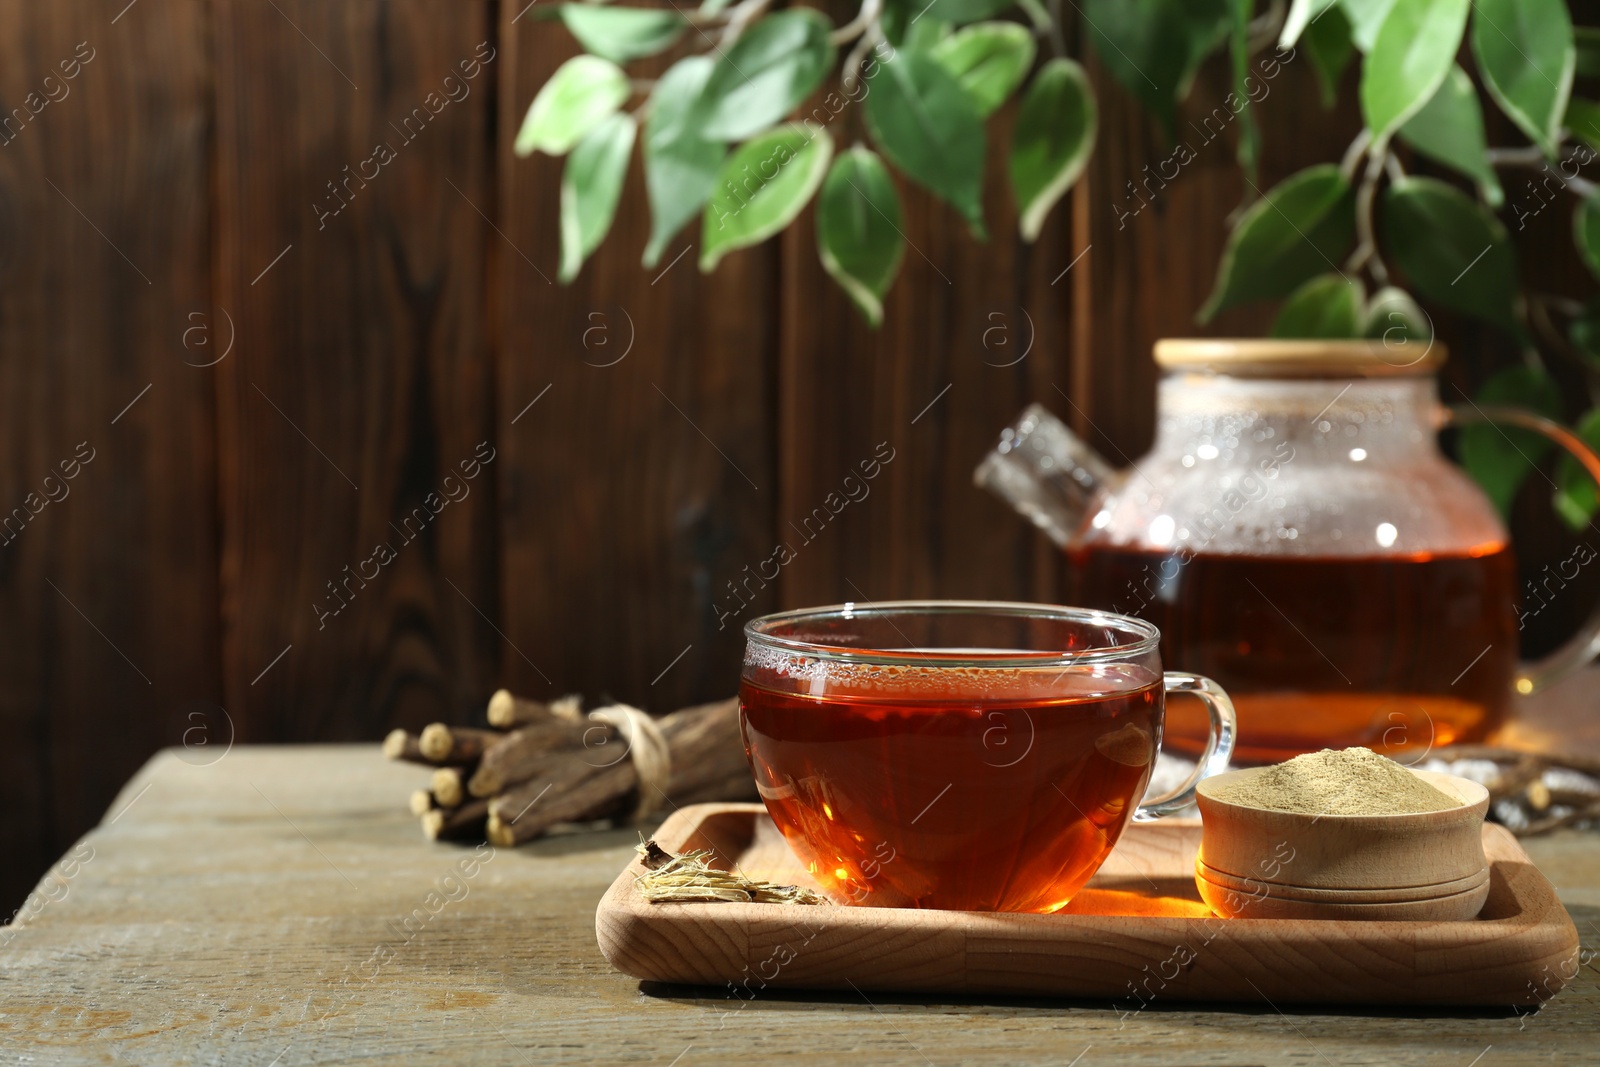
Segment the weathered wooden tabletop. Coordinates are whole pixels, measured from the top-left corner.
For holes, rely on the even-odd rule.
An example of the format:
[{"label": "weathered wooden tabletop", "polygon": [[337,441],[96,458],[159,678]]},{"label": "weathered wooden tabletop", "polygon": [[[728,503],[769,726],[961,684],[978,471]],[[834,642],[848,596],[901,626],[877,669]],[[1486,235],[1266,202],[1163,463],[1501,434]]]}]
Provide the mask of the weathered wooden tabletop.
[{"label": "weathered wooden tabletop", "polygon": [[221,758],[181,750],[160,754],[128,785],[101,823],[46,879],[20,926],[0,931],[0,1055],[15,1063],[206,1063],[290,1067],[313,1063],[388,1062],[466,1064],[649,1063],[682,1067],[715,1062],[1160,1064],[1437,1064],[1452,1067],[1600,1063],[1600,837],[1570,831],[1527,842],[1528,851],[1558,887],[1582,934],[1584,964],[1568,989],[1525,1018],[1508,1011],[1279,1010],[1266,1003],[1200,1010],[1157,1001],[1133,1015],[1101,1003],[1010,1001],[963,1003],[906,998],[765,994],[743,1003],[711,988],[650,988],[611,969],[595,947],[594,907],[638,840],[631,829],[579,834],[512,850],[429,843],[406,810],[406,795],[427,776],[423,768],[385,762],[373,746],[236,747]]}]

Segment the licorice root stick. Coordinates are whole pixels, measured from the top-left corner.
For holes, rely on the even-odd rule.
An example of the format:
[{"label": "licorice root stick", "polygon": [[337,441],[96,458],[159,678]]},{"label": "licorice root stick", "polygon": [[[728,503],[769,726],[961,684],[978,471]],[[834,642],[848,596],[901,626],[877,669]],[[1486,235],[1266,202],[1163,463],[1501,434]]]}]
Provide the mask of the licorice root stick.
[{"label": "licorice root stick", "polygon": [[483,838],[489,805],[489,801],[480,799],[466,803],[452,809],[436,809],[426,812],[421,818],[424,834],[431,840],[470,838]]},{"label": "licorice root stick", "polygon": [[505,735],[499,731],[463,726],[452,726],[442,723],[433,723],[426,727],[420,736],[418,747],[423,757],[432,762],[445,765],[462,765],[478,761],[487,748],[503,739]]}]

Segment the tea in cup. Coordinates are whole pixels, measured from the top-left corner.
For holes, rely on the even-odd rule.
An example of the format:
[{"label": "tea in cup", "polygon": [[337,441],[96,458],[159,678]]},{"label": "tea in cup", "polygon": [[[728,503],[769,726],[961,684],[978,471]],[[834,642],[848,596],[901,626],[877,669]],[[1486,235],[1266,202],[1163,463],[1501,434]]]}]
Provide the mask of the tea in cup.
[{"label": "tea in cup", "polygon": [[[1200,779],[1225,769],[1233,747],[1234,713],[1226,694],[1206,677],[1161,671],[1158,629],[1138,619],[1095,610],[1016,603],[928,601],[845,605],[769,615],[749,622],[740,692],[742,736],[760,794],[773,820],[818,883],[837,903],[976,911],[1052,912],[1064,907],[1101,865],[1130,819],[1159,817],[1189,804]],[[1193,692],[1208,706],[1212,721],[1210,740],[1191,780],[1167,797],[1142,801],[1161,743],[1166,692]]]}]

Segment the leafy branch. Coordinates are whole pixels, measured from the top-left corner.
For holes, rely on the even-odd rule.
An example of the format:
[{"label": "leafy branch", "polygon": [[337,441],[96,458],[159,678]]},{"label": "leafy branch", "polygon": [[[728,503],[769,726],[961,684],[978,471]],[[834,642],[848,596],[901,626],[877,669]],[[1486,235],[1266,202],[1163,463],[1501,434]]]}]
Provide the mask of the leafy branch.
[{"label": "leafy branch", "polygon": [[[641,142],[652,225],[642,262],[652,268],[683,229],[698,215],[701,269],[711,272],[727,253],[753,245],[785,229],[814,197],[820,262],[873,326],[881,322],[883,301],[904,257],[900,196],[892,170],[951,205],[980,239],[986,235],[983,183],[988,118],[1020,90],[1022,99],[1009,151],[1010,176],[1025,240],[1035,240],[1049,212],[1082,173],[1095,132],[1094,97],[1082,67],[1064,55],[1058,20],[1037,0],[863,0],[855,16],[837,28],[823,12],[799,6],[773,10],[772,0],[706,0],[695,12],[586,3],[566,3],[552,11],[587,51],[563,64],[536,94],[517,136],[515,151],[567,156],[561,187],[561,281],[570,283],[611,227],[634,145]],[[630,79],[625,65],[660,55],[674,60],[658,80]],[[846,129],[863,128],[870,142],[839,151]],[[1040,39],[1054,41],[1054,57],[1036,64]],[[839,90],[822,88],[837,65]],[[1015,10],[1026,22],[999,18]]]},{"label": "leafy branch", "polygon": [[[1271,332],[1281,337],[1384,338],[1393,343],[1422,342],[1432,334],[1431,321],[1409,292],[1391,283],[1401,277],[1424,301],[1495,326],[1523,353],[1521,361],[1491,377],[1478,396],[1479,403],[1512,403],[1559,420],[1564,398],[1545,364],[1545,352],[1576,363],[1589,385],[1589,413],[1577,420],[1576,431],[1593,445],[1600,439],[1600,307],[1521,291],[1514,241],[1499,213],[1511,211],[1518,230],[1559,195],[1575,199],[1574,238],[1583,262],[1600,278],[1600,198],[1578,169],[1595,161],[1600,143],[1600,105],[1570,96],[1577,67],[1600,73],[1600,34],[1576,31],[1562,0],[1293,0],[1278,45],[1303,50],[1331,86],[1353,54],[1361,54],[1359,102],[1365,125],[1338,165],[1316,165],[1287,178],[1236,220],[1203,319],[1248,300],[1284,298]],[[1479,426],[1462,431],[1462,461],[1504,512],[1550,445],[1533,433]],[[1557,468],[1556,510],[1577,530],[1587,525],[1598,507],[1592,480],[1565,456]],[[1465,43],[1483,90],[1530,144],[1489,146],[1476,82],[1456,60]],[[1532,171],[1530,200],[1508,205],[1500,172]],[[1403,158],[1413,155],[1465,180],[1471,192],[1443,179],[1408,174]]]},{"label": "leafy branch", "polygon": [[[1286,337],[1382,337],[1393,343],[1426,340],[1433,327],[1419,300],[1488,323],[1516,345],[1521,361],[1489,379],[1479,401],[1515,403],[1558,418],[1564,405],[1545,356],[1569,361],[1588,382],[1587,414],[1575,421],[1580,436],[1600,447],[1600,299],[1584,303],[1522,289],[1509,222],[1519,231],[1557,197],[1574,200],[1574,244],[1588,269],[1600,279],[1600,191],[1579,172],[1600,154],[1600,103],[1571,96],[1575,78],[1600,78],[1600,28],[1575,27],[1562,0],[1076,0],[1082,38],[1109,76],[1144,104],[1178,146],[1177,113],[1203,63],[1218,53],[1229,58],[1232,92],[1202,121],[1230,127],[1249,195],[1229,219],[1230,235],[1201,321],[1250,300],[1282,300],[1271,333]],[[788,227],[815,198],[817,251],[824,267],[874,327],[905,255],[898,175],[943,199],[983,238],[988,118],[1019,96],[1007,163],[1022,238],[1031,242],[1087,164],[1098,126],[1095,93],[1082,67],[1066,54],[1061,0],[866,0],[838,27],[821,11],[760,0],[705,0],[695,12],[568,2],[551,11],[588,51],[562,65],[535,96],[517,138],[516,152],[568,155],[561,188],[562,282],[571,281],[610,228],[635,142],[641,143],[653,227],[642,259],[648,268],[698,215],[701,270]],[[1255,197],[1261,146],[1253,57],[1275,46],[1274,65],[1304,56],[1330,109],[1349,65],[1360,62],[1359,104],[1365,127],[1340,159],[1307,168]],[[1524,430],[1464,429],[1462,459],[1503,510],[1549,446]],[[1558,511],[1576,528],[1588,523],[1600,505],[1588,475],[1565,457],[1556,471]],[[1479,87],[1529,143],[1488,145]],[[623,66],[653,56],[673,61],[657,80],[630,79]],[[1508,203],[1504,182],[1524,181],[1529,195]],[[1409,172],[1417,162],[1454,180]]]}]

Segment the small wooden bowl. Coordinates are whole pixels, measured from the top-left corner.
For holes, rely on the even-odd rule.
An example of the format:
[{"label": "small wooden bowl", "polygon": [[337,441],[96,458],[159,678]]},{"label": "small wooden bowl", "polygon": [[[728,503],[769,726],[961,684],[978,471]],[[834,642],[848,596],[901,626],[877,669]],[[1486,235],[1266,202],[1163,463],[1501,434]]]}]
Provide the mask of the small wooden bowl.
[{"label": "small wooden bowl", "polygon": [[[1267,768],[1251,768],[1213,777],[1202,782],[1196,794],[1204,826],[1197,881],[1202,892],[1239,894],[1240,884],[1284,887],[1284,891],[1265,890],[1256,895],[1300,910],[1322,906],[1342,909],[1450,901],[1443,911],[1460,912],[1476,898],[1480,906],[1487,889],[1481,828],[1490,797],[1482,785],[1454,776],[1422,771],[1410,772],[1462,803],[1438,812],[1372,815],[1309,815],[1245,806],[1217,799],[1213,792],[1220,784],[1263,773]],[[1354,894],[1346,897],[1300,899],[1297,890],[1338,891]],[[1259,906],[1242,914],[1266,916]]]},{"label": "small wooden bowl", "polygon": [[1196,877],[1204,879],[1219,891],[1255,896],[1270,895],[1279,899],[1315,903],[1354,904],[1405,903],[1436,898],[1475,890],[1487,883],[1490,874],[1487,866],[1471,876],[1427,886],[1362,889],[1327,889],[1266,882],[1223,874],[1196,860]]},{"label": "small wooden bowl", "polygon": [[[1487,868],[1477,886],[1463,891],[1430,898],[1365,902],[1355,899],[1363,895],[1359,890],[1342,895],[1351,899],[1303,899],[1285,894],[1293,892],[1292,887],[1258,882],[1255,892],[1226,888],[1197,873],[1196,884],[1202,899],[1223,918],[1412,921],[1457,921],[1471,919],[1481,911],[1490,889]],[[1339,891],[1322,890],[1313,892],[1335,894]]]}]

